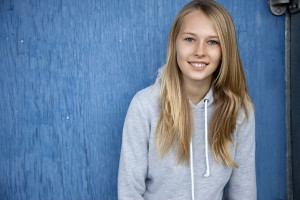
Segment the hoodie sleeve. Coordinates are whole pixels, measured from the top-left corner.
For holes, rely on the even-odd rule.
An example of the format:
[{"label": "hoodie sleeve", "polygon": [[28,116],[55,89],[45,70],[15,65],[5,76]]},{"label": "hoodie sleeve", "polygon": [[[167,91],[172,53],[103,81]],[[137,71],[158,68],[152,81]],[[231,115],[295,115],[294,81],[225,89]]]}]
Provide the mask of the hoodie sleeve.
[{"label": "hoodie sleeve", "polygon": [[235,162],[239,167],[233,170],[231,177],[228,184],[228,200],[256,200],[257,197],[256,184],[255,155],[255,120],[254,111],[249,104],[249,118],[247,119],[244,112],[242,114],[243,118],[240,123],[237,127],[237,144],[235,156]]},{"label": "hoodie sleeve", "polygon": [[147,174],[148,158],[148,148],[150,128],[150,124],[147,116],[140,103],[137,94],[133,99],[128,109],[123,129],[122,143],[120,159],[119,167],[118,182],[118,200],[128,200],[132,199],[136,200],[143,199],[143,195],[146,189],[145,181]]}]

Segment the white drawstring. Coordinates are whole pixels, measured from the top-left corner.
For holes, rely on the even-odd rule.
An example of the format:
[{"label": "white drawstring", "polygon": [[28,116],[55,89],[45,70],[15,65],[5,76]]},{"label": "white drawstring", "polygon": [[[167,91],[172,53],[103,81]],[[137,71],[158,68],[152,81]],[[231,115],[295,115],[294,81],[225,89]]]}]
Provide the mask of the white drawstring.
[{"label": "white drawstring", "polygon": [[191,184],[192,196],[192,200],[196,199],[194,197],[194,173],[193,168],[194,170],[193,165],[193,149],[192,140],[191,138],[190,147],[190,162],[191,178]]},{"label": "white drawstring", "polygon": [[204,177],[206,177],[210,176],[209,162],[208,159],[208,130],[207,123],[208,125],[207,118],[207,104],[208,100],[206,99],[204,100],[205,104],[205,148],[206,164],[206,174],[205,172]]},{"label": "white drawstring", "polygon": [[[205,104],[205,147],[206,165],[206,174],[205,172],[204,177],[209,177],[210,175],[209,163],[208,158],[208,133],[207,110],[207,105],[208,99],[206,99],[204,100]],[[191,178],[191,182],[192,200],[196,199],[195,198],[194,191],[194,175],[193,158],[193,147],[192,140],[191,138],[190,145],[190,164]]]}]

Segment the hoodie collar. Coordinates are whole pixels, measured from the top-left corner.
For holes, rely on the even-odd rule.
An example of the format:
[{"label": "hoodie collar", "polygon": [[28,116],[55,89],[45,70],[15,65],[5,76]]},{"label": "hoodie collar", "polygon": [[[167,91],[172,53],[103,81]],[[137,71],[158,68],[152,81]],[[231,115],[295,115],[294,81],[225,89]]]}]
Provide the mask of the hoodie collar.
[{"label": "hoodie collar", "polygon": [[213,103],[213,94],[212,87],[211,87],[203,99],[197,104],[196,105],[192,103],[190,99],[188,98],[190,103],[193,108],[198,109],[204,109],[205,105],[205,100],[208,100],[207,105],[207,107],[211,106]]}]

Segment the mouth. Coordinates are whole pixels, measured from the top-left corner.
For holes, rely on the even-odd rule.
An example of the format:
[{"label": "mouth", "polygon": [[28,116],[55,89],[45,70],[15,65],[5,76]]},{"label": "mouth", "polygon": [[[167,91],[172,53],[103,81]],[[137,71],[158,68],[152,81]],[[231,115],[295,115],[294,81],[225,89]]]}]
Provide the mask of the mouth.
[{"label": "mouth", "polygon": [[193,67],[194,68],[200,70],[205,68],[205,66],[209,65],[206,63],[201,63],[189,62],[189,65],[190,63]]}]

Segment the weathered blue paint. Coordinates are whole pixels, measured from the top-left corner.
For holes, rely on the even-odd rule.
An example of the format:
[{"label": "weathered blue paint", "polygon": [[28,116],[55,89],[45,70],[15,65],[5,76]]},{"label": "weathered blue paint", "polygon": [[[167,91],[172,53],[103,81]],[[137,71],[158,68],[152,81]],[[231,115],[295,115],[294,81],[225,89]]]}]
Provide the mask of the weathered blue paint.
[{"label": "weathered blue paint", "polygon": [[[54,0],[50,1],[2,0],[0,4],[0,130],[0,199],[117,199],[117,174],[123,122],[128,105],[135,92],[155,81],[155,72],[164,63],[169,29],[175,16],[187,0],[141,1],[137,0],[123,1],[110,0],[100,1],[89,0],[85,1],[75,0],[70,1]],[[284,31],[284,17],[274,17],[268,10],[267,1],[256,0],[239,2],[220,0],[232,15],[236,25],[240,50],[247,76],[250,90],[256,109],[258,199],[286,199],[286,182],[285,157],[286,151],[285,134]]]}]

